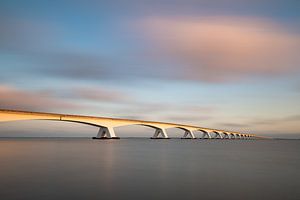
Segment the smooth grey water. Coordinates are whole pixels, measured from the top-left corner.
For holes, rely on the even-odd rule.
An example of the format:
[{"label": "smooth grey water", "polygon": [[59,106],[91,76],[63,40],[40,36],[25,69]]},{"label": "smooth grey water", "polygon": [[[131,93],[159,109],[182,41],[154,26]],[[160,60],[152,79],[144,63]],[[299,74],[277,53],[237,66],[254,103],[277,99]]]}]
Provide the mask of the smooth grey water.
[{"label": "smooth grey water", "polygon": [[62,139],[0,139],[0,199],[6,200],[11,199],[201,199],[300,199],[300,140],[182,140],[178,139],[164,140],[136,139],[125,139],[110,141],[101,141],[97,140],[68,138]]}]

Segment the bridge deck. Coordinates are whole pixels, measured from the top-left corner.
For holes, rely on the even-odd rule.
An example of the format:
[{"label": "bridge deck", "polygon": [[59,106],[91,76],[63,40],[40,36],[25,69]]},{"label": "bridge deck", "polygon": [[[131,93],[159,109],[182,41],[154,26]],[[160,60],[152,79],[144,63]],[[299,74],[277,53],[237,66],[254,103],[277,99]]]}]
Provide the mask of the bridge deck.
[{"label": "bridge deck", "polygon": [[[185,135],[189,132],[196,131],[203,131],[204,133],[211,132],[215,133],[220,135],[221,133],[227,135],[228,139],[230,134],[234,137],[239,136],[254,136],[254,135],[238,133],[238,132],[227,131],[218,129],[214,129],[197,126],[172,123],[141,120],[127,119],[118,118],[102,117],[90,116],[82,115],[62,114],[56,113],[38,112],[24,111],[12,110],[0,109],[0,121],[5,121],[28,120],[54,120],[67,121],[88,124],[101,127],[110,127],[110,128],[129,125],[142,125],[152,127],[156,129],[177,128],[183,129],[183,130],[187,131]],[[211,137],[209,133],[208,133],[207,137]],[[192,137],[194,135],[191,133]],[[166,135],[166,133],[162,133]]]}]

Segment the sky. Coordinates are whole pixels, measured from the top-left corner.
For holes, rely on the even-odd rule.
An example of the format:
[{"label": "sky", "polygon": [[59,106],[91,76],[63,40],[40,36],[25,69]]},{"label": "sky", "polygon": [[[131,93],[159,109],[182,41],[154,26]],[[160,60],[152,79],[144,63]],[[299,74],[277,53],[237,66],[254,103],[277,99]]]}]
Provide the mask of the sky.
[{"label": "sky", "polygon": [[[300,1],[296,0],[135,0],[115,0],[107,1],[87,0],[33,1],[0,0],[0,109],[11,109],[89,115],[180,123],[256,134],[273,137],[300,138]],[[95,134],[96,129],[82,125],[57,122],[1,122],[0,136],[60,136],[67,135],[76,136]],[[144,135],[140,132],[154,131],[137,127],[132,128],[125,127],[124,131],[131,136]]]}]

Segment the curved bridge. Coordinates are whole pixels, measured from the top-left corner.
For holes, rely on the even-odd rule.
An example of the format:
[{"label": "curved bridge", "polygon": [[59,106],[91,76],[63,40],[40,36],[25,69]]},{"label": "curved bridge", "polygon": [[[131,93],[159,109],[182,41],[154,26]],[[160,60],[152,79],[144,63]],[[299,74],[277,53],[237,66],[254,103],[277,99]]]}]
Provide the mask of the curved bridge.
[{"label": "curved bridge", "polygon": [[238,139],[259,138],[263,138],[252,134],[246,134],[235,132],[213,129],[196,126],[171,123],[148,121],[134,120],[126,119],[110,118],[89,116],[73,115],[51,113],[33,112],[24,111],[8,110],[4,110],[0,109],[0,122],[10,121],[27,120],[44,120],[65,121],[70,122],[81,123],[99,127],[98,135],[93,139],[119,139],[114,132],[114,128],[117,127],[129,125],[140,125],[149,127],[154,128],[155,132],[152,138],[155,139],[169,139],[166,129],[171,128],[176,128],[180,129],[184,131],[183,139],[194,139],[196,138],[194,133],[197,131],[202,132],[202,139]]}]

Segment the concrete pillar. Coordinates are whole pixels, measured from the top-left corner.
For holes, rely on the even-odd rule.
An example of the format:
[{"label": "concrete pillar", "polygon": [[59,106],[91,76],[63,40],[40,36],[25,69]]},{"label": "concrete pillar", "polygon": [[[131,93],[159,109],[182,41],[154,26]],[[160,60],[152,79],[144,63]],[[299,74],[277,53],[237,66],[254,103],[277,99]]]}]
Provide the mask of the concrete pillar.
[{"label": "concrete pillar", "polygon": [[184,137],[183,135],[182,139],[196,139],[196,138],[193,132],[189,130],[185,130]]},{"label": "concrete pillar", "polygon": [[[165,129],[160,128],[156,128],[155,132],[153,136],[153,137],[150,138],[152,139],[169,139],[168,135],[167,134]],[[158,136],[162,135],[161,136],[161,137]]]},{"label": "concrete pillar", "polygon": [[223,139],[223,137],[219,132],[215,131],[214,130],[215,136],[214,138],[217,139]]},{"label": "concrete pillar", "polygon": [[113,127],[100,127],[98,133],[96,137],[93,137],[93,139],[120,139],[120,138],[116,136],[114,131]]},{"label": "concrete pillar", "polygon": [[224,139],[230,139],[230,137],[228,133],[224,132],[223,131],[224,137]]},{"label": "concrete pillar", "polygon": [[204,133],[203,134],[201,139],[206,139],[205,136],[207,136],[207,139],[211,139],[212,138],[209,132],[208,131],[200,130]]}]

